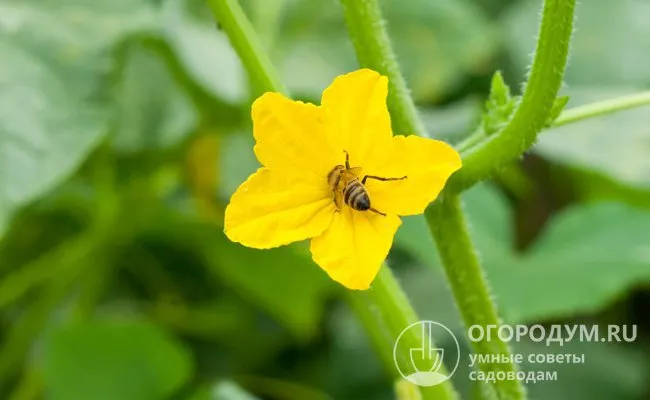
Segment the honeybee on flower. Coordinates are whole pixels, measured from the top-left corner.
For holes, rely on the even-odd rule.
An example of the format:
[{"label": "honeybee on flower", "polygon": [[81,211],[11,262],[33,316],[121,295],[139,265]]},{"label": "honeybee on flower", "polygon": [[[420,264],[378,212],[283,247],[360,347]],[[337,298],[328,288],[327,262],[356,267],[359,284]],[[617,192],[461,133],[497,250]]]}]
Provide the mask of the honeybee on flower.
[{"label": "honeybee on flower", "polygon": [[267,249],[311,238],[310,250],[314,261],[333,279],[350,289],[367,289],[379,270],[391,247],[394,235],[401,223],[399,216],[421,214],[440,192],[451,174],[461,167],[460,156],[452,147],[440,141],[413,136],[393,136],[386,101],[388,86],[388,78],[368,69],[362,69],[336,78],[323,94],[320,106],[291,100],[277,93],[265,93],[252,104],[253,135],[256,141],[254,152],[262,166],[245,181],[233,195],[225,213],[225,233],[229,239],[252,248]]}]

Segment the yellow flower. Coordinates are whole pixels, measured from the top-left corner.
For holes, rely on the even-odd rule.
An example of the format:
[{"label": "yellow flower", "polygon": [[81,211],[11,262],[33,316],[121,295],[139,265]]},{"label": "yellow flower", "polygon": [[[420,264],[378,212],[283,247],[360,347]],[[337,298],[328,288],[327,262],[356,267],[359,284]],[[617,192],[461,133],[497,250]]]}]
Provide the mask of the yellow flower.
[{"label": "yellow flower", "polygon": [[[320,106],[288,99],[277,93],[266,93],[256,100],[252,106],[253,132],[256,143],[254,151],[262,166],[243,183],[232,197],[225,213],[225,233],[231,240],[252,248],[267,249],[311,238],[310,250],[314,261],[336,281],[351,289],[367,289],[387,256],[395,233],[402,221],[398,217],[423,213],[428,204],[435,199],[452,173],[461,167],[460,155],[444,142],[413,136],[393,136],[386,103],[388,79],[374,71],[363,69],[339,77],[324,91]],[[345,170],[347,155],[351,169],[338,184],[339,199],[344,199],[340,192],[350,176],[358,178],[356,186],[367,176],[405,179],[384,181],[368,178],[363,185],[373,210],[357,211],[364,208],[363,196],[358,189],[348,191],[352,200],[335,202],[335,192],[330,185],[336,182],[335,166]]]}]

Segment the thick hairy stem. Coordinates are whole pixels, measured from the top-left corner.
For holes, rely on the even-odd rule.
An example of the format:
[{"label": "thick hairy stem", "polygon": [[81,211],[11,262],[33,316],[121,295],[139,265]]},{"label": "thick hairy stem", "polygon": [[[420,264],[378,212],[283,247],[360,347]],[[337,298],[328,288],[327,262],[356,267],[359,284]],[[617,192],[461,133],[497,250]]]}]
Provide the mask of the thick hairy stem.
[{"label": "thick hairy stem", "polygon": [[[452,291],[466,328],[478,325],[481,329],[486,330],[488,326],[499,326],[500,322],[495,304],[490,294],[490,290],[467,229],[467,225],[461,207],[459,195],[451,194],[441,198],[427,210],[426,215],[430,230],[435,239]],[[508,344],[504,342],[496,335],[492,335],[490,340],[482,340],[472,343],[474,352],[479,355],[503,355],[505,359],[510,359],[511,354]],[[497,379],[494,383],[494,389],[500,399],[525,399],[525,390],[518,380]],[[478,364],[482,371],[496,373],[500,371],[507,373],[516,371],[516,366],[512,363],[496,363],[490,362]]]},{"label": "thick hairy stem", "polygon": [[519,157],[534,144],[538,133],[545,127],[553,104],[562,83],[562,79],[567,60],[573,26],[575,0],[545,0],[541,25],[531,71],[521,100],[513,116],[505,127],[463,155],[463,168],[453,175],[447,190],[458,192],[489,176],[497,168]]}]

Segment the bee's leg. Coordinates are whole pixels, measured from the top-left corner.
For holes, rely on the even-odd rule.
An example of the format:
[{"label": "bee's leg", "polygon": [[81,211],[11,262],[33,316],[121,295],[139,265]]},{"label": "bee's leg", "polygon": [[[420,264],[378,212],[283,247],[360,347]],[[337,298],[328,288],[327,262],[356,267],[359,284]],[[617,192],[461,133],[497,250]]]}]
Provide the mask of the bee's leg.
[{"label": "bee's leg", "polygon": [[340,195],[336,193],[335,192],[334,201],[336,207],[336,211],[339,212],[341,211],[342,205],[342,199]]},{"label": "bee's leg", "polygon": [[386,216],[386,214],[377,210],[373,208],[369,208],[368,210],[383,216]]},{"label": "bee's leg", "polygon": [[389,181],[402,180],[407,178],[407,176],[405,176],[398,178],[390,178],[374,176],[370,175],[365,175],[367,176],[364,176],[361,182],[361,183],[365,185],[367,179],[373,179],[381,181]]},{"label": "bee's leg", "polygon": [[345,163],[346,169],[350,169],[351,167],[350,168],[349,157],[349,153],[345,150],[344,149],[345,156],[346,154],[346,159]]}]

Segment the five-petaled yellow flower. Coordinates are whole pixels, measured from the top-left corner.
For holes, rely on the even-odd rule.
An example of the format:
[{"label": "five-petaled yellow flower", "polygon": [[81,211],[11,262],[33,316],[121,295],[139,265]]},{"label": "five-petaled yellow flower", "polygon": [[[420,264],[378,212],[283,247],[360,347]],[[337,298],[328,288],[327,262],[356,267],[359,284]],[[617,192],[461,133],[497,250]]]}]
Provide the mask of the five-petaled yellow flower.
[{"label": "five-petaled yellow flower", "polygon": [[253,133],[256,143],[254,151],[262,166],[243,183],[232,197],[225,213],[225,233],[231,240],[253,248],[267,249],[311,238],[310,250],[314,261],[336,281],[351,289],[367,289],[379,270],[391,247],[394,234],[402,222],[398,217],[423,213],[428,204],[435,199],[452,173],[461,167],[460,155],[444,142],[413,136],[393,136],[386,102],[388,79],[374,71],[363,69],[339,77],[324,91],[320,106],[291,100],[277,93],[265,93],[252,104]]}]

